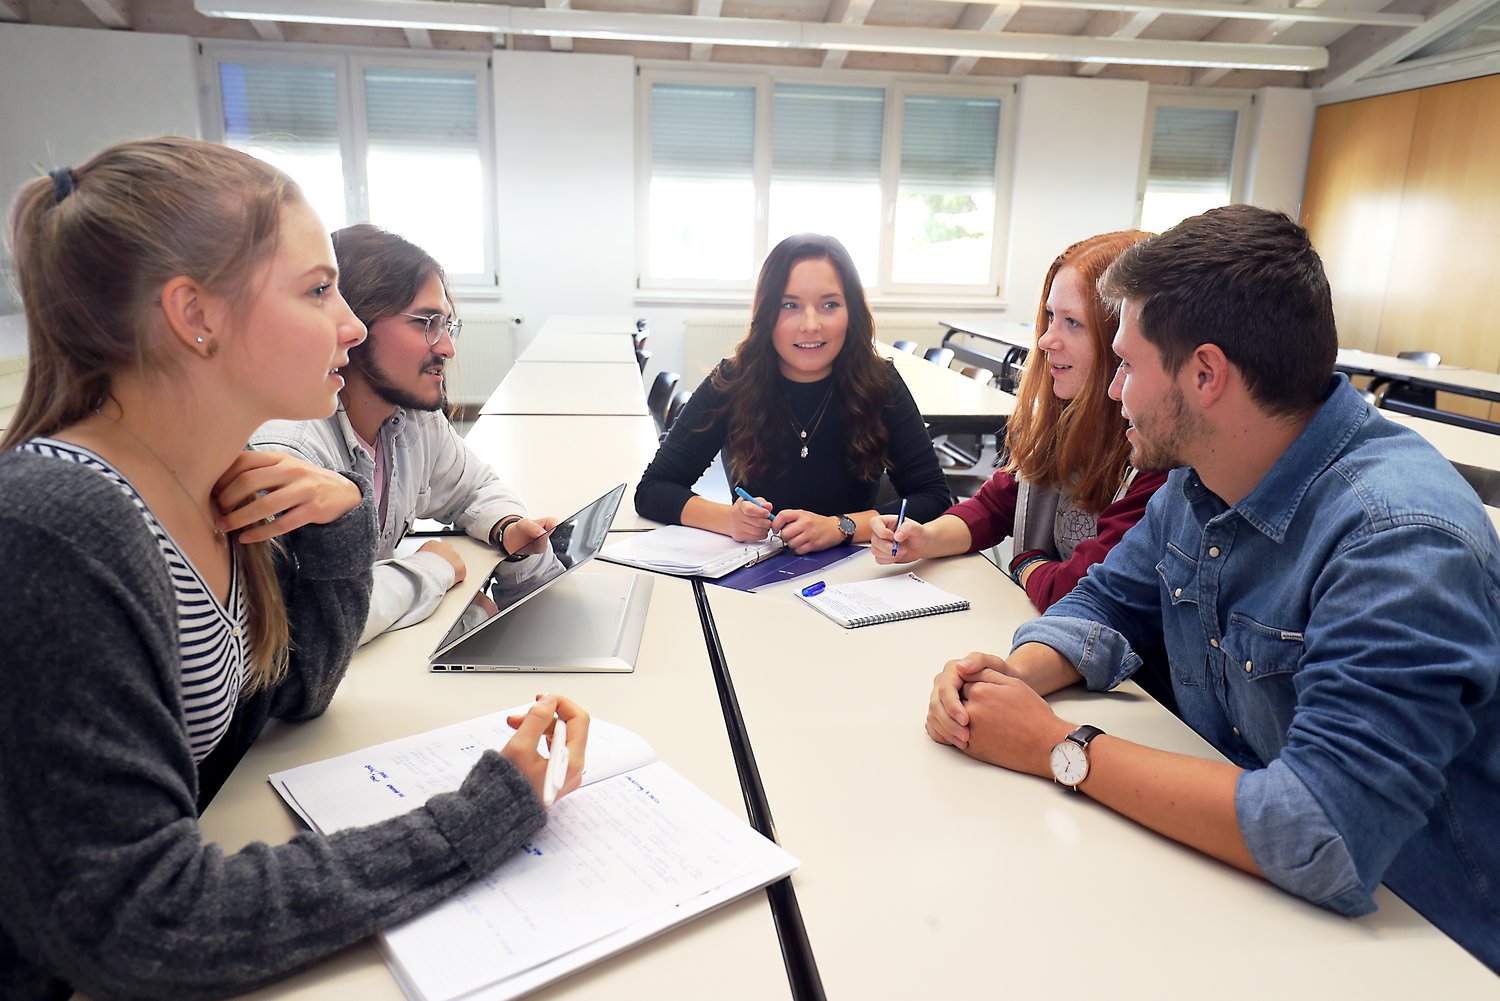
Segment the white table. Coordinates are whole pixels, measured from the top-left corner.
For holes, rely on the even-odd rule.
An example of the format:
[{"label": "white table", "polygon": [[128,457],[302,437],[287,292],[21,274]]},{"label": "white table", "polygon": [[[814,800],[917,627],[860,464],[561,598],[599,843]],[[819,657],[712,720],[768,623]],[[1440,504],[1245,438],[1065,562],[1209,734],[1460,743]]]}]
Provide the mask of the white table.
[{"label": "white table", "polygon": [[[977,649],[1006,652],[1015,625],[1035,614],[1023,592],[986,562],[972,556],[915,565],[923,578],[972,600],[972,610],[846,631],[803,605],[789,585],[757,596],[710,588],[711,604],[781,842],[804,862],[792,880],[829,998],[925,998],[951,993],[974,997],[1251,998],[1495,996],[1496,977],[1386,889],[1379,890],[1380,913],[1355,921],[1336,916],[1154,833],[1088,799],[1047,781],[979,763],[928,738],[922,727],[931,680],[946,659]],[[1062,715],[1153,746],[1219,760],[1214,749],[1131,684],[1111,695],[1072,691],[1052,697]],[[864,579],[884,572],[866,555],[831,570],[828,581]]]},{"label": "white table", "polygon": [[877,348],[883,357],[890,359],[910,391],[922,415],[934,431],[970,430],[991,433],[1002,426],[1017,404],[1015,397],[994,387],[964,376],[948,368],[878,343]]},{"label": "white table", "polygon": [[564,517],[621,482],[629,485],[611,528],[615,530],[645,530],[659,526],[634,512],[633,492],[645,467],[655,455],[658,439],[654,421],[648,417],[610,417],[567,415],[480,415],[465,438],[478,455],[496,469],[503,481],[518,489],[532,514]]},{"label": "white table", "polygon": [[1346,373],[1371,377],[1500,403],[1500,373],[1478,371],[1450,365],[1427,366],[1413,360],[1350,349],[1338,349],[1335,368]]},{"label": "white table", "polygon": [[[265,780],[268,773],[530,701],[538,690],[560,691],[578,699],[592,714],[634,729],[651,743],[658,756],[737,815],[746,815],[688,583],[663,577],[655,581],[636,672],[630,675],[431,674],[425,658],[474,589],[457,587],[427,622],[380,637],[360,650],[327,714],[306,723],[274,726],[252,748],[201,819],[205,834],[231,852],[257,839],[279,844],[297,832],[297,822]],[[790,996],[765,892],[758,892],[529,996],[541,999],[601,999],[700,996],[710,983],[714,997],[750,1001]],[[365,942],[295,977],[248,996],[255,999],[397,1000],[403,996],[372,943]],[[494,552],[464,538],[455,541],[468,563],[468,582],[481,581],[494,560]],[[598,562],[577,571],[581,574],[621,572]]]},{"label": "white table", "polygon": [[619,314],[555,314],[547,319],[540,328],[540,333],[607,334],[625,334],[633,337],[637,329],[635,317]]},{"label": "white table", "polygon": [[1500,470],[1500,435],[1381,409],[1382,416],[1391,421],[1416,431],[1450,461],[1483,469]]},{"label": "white table", "polygon": [[627,335],[608,336],[586,333],[566,333],[547,330],[537,335],[517,359],[517,363],[554,362],[569,362],[573,363],[602,362],[625,364],[638,368],[633,340]]},{"label": "white table", "polygon": [[481,415],[506,414],[595,415],[648,416],[641,376],[636,367],[610,363],[592,362],[585,363],[537,362],[513,367],[480,410]]}]

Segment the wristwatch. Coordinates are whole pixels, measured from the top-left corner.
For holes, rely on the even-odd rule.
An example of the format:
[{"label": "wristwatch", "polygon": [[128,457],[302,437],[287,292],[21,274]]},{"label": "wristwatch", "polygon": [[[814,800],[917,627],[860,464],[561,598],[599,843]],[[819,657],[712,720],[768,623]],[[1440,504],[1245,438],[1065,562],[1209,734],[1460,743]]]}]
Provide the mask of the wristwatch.
[{"label": "wristwatch", "polygon": [[1050,765],[1055,781],[1076,790],[1079,784],[1086,779],[1089,772],[1088,744],[1095,738],[1103,734],[1102,730],[1094,726],[1083,724],[1054,746],[1050,754]]},{"label": "wristwatch", "polygon": [[852,544],[854,540],[857,528],[855,522],[847,514],[838,516],[838,528],[844,535],[843,539],[841,544],[846,546]]}]

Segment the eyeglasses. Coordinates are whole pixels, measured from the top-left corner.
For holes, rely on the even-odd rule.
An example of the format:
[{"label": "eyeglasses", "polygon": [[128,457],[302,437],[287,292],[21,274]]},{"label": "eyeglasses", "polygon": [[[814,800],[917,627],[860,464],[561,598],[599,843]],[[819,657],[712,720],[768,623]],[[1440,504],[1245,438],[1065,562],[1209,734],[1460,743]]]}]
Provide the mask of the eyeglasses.
[{"label": "eyeglasses", "polygon": [[422,321],[425,340],[429,346],[435,346],[446,329],[451,340],[457,341],[463,326],[463,321],[457,318],[449,319],[438,313],[424,316],[416,314],[400,313],[399,315]]}]

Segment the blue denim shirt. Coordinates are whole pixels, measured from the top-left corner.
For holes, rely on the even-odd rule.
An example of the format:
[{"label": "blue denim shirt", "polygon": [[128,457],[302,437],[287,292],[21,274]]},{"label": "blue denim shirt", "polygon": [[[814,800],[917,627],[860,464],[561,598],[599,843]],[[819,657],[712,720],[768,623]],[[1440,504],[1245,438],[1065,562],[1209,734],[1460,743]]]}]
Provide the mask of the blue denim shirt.
[{"label": "blue denim shirt", "polygon": [[1145,516],[1071,594],[1016,632],[1015,643],[1040,642],[1057,649],[1076,666],[1091,689],[1109,689],[1140,665],[1135,651],[1165,648],[1182,717],[1243,772],[1236,786],[1237,823],[1264,876],[1290,892],[1347,915],[1370,913],[1374,888],[1382,881],[1492,968],[1500,972],[1500,541],[1476,496],[1446,460],[1415,433],[1385,420],[1339,375],[1319,412],[1248,497],[1229,508],[1188,469],[1177,469],[1151,501]]}]

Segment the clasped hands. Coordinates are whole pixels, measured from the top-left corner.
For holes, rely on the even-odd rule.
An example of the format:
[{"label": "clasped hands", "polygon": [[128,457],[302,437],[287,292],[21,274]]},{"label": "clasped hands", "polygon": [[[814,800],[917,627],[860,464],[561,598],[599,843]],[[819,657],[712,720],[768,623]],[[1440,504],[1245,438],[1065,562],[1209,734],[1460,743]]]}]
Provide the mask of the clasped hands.
[{"label": "clasped hands", "polygon": [[770,501],[757,496],[754,503],[741,499],[731,504],[730,519],[730,536],[737,542],[753,542],[763,540],[771,531],[779,535],[790,549],[798,555],[824,550],[843,543],[844,534],[838,527],[839,518],[799,509],[784,509],[772,515]]},{"label": "clasped hands", "polygon": [[1047,702],[1025,681],[1016,676],[1004,658],[975,651],[959,659],[948,661],[933,681],[925,727],[928,734],[935,742],[953,745],[970,756],[1005,768],[1051,778],[1050,749],[1075,729],[1075,725],[1058,717]]}]

